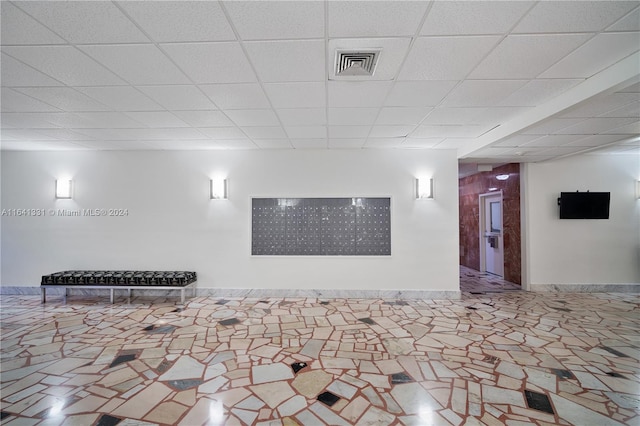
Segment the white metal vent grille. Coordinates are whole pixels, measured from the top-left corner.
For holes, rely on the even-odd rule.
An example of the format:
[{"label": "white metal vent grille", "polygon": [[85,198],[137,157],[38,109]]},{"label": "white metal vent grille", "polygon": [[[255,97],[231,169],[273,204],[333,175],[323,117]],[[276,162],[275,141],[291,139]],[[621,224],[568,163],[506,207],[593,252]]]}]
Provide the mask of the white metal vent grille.
[{"label": "white metal vent grille", "polygon": [[356,51],[350,50],[336,50],[336,56],[335,77],[353,77],[360,76],[369,77],[374,75],[380,52],[379,48],[378,50],[360,50]]}]

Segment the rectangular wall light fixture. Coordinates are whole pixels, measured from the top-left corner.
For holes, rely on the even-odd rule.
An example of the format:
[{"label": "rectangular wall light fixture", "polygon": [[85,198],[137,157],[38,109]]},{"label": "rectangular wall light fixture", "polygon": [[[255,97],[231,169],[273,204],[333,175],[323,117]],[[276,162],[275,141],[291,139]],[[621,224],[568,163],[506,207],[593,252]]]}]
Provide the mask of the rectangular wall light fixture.
[{"label": "rectangular wall light fixture", "polygon": [[636,198],[639,199],[640,199],[640,180],[637,180],[636,183]]},{"label": "rectangular wall light fixture", "polygon": [[56,189],[55,193],[56,199],[72,199],[72,180],[68,179],[60,179],[56,181]]},{"label": "rectangular wall light fixture", "polygon": [[210,182],[210,199],[228,199],[228,187],[226,179],[212,179]]},{"label": "rectangular wall light fixture", "polygon": [[434,183],[433,178],[417,178],[415,184],[415,189],[416,199],[434,199]]}]

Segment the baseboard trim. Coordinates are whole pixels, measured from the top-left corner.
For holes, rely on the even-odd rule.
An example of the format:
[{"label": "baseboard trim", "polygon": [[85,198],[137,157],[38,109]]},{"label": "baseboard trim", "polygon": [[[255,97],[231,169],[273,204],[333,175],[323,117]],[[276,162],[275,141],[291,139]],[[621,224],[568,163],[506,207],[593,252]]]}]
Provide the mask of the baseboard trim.
[{"label": "baseboard trim", "polygon": [[[403,299],[452,300],[461,299],[461,291],[400,290],[368,290],[326,289],[245,289],[197,287],[193,289],[197,296],[222,297],[238,297],[257,298],[276,297],[280,298],[303,297],[335,299],[347,299],[351,298],[370,299]],[[0,295],[41,295],[40,287],[0,286]],[[69,288],[68,296],[99,296],[103,295],[108,296],[109,289],[77,289]],[[135,296],[175,296],[179,293],[169,290],[135,290],[131,293]],[[47,288],[47,296],[64,296],[64,288]],[[122,292],[116,291],[115,297],[120,297],[126,294],[124,287]],[[192,289],[186,289],[187,297],[191,297]]]},{"label": "baseboard trim", "polygon": [[640,284],[635,283],[623,284],[533,284],[529,285],[529,290],[533,292],[550,292],[573,293],[640,293]]}]

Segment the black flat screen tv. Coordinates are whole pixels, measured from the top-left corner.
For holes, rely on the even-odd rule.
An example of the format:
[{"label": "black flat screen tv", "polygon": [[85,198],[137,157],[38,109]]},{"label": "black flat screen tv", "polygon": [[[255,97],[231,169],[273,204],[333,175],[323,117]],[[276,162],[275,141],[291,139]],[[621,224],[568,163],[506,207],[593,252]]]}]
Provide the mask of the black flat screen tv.
[{"label": "black flat screen tv", "polygon": [[560,207],[560,219],[609,219],[610,196],[610,192],[561,192],[561,196],[558,200]]}]

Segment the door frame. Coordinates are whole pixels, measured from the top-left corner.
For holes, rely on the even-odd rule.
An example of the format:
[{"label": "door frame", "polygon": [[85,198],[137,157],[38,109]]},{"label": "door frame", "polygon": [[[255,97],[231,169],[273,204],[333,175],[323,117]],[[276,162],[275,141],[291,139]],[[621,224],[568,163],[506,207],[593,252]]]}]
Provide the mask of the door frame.
[{"label": "door frame", "polygon": [[[486,199],[499,196],[501,205],[500,213],[501,215],[501,223],[503,224],[504,213],[503,215],[504,198],[502,190],[479,194],[479,200],[478,204],[479,208],[478,233],[478,237],[480,258],[479,272],[486,272],[486,245],[484,240],[485,236],[485,231],[484,231],[486,216]],[[503,248],[501,248],[503,256],[503,273],[502,278],[504,278],[504,224],[503,228],[500,232],[499,245]]]}]

